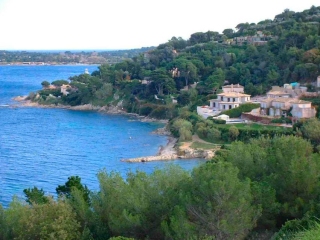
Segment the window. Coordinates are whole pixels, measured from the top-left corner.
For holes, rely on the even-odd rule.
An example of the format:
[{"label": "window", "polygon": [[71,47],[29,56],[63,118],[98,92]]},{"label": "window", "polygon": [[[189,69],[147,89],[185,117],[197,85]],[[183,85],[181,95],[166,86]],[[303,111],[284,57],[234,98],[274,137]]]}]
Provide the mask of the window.
[{"label": "window", "polygon": [[232,109],[232,105],[229,105],[229,109]]},{"label": "window", "polygon": [[216,107],[216,103],[214,101],[213,106],[214,107]]},{"label": "window", "polygon": [[228,98],[228,102],[230,102],[230,98]]}]

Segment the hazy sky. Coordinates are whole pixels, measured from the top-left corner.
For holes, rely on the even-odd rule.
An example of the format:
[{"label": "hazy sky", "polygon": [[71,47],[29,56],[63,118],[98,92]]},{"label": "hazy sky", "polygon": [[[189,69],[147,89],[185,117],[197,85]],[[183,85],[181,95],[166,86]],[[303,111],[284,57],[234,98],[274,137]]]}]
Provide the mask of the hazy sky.
[{"label": "hazy sky", "polygon": [[62,50],[89,49],[122,49],[137,48],[149,46],[156,46],[169,40],[173,36],[188,39],[192,33],[198,32],[215,31],[221,32],[227,28],[234,28],[239,23],[243,22],[256,23],[265,19],[273,19],[275,15],[280,13],[287,8],[296,12],[308,9],[313,5],[320,6],[319,0],[272,0],[266,1],[246,0],[134,0],[0,0],[0,50],[41,50],[58,49]]}]

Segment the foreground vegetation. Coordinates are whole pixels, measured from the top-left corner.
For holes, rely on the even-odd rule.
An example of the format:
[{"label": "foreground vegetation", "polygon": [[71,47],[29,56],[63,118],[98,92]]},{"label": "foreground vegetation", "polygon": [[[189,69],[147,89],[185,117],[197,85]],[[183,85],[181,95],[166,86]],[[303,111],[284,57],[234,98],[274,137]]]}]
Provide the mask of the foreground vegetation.
[{"label": "foreground vegetation", "polygon": [[[251,239],[269,232],[269,236],[274,234],[274,239],[283,239],[283,234],[295,239],[296,234],[307,236],[306,230],[311,226],[318,226],[313,220],[320,217],[319,199],[320,193],[320,183],[318,178],[320,173],[320,154],[315,152],[310,142],[294,135],[272,138],[263,138],[252,140],[246,144],[242,142],[234,142],[226,149],[222,149],[213,160],[203,164],[189,172],[175,166],[168,166],[162,170],[157,170],[149,175],[143,172],[128,173],[124,180],[119,173],[102,171],[98,175],[100,186],[97,191],[90,191],[87,187],[82,185],[80,177],[70,177],[66,183],[57,187],[58,200],[45,195],[43,190],[35,188],[25,190],[26,203],[14,198],[8,208],[0,208],[0,239],[106,239],[119,236],[137,239]],[[275,233],[284,225],[279,234]],[[303,227],[305,233],[299,233]]]}]

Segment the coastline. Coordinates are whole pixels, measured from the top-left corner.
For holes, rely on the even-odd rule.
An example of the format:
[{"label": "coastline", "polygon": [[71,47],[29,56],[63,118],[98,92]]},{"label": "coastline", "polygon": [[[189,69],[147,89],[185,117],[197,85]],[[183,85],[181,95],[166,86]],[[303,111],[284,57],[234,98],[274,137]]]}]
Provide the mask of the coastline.
[{"label": "coastline", "polygon": [[[145,122],[157,122],[167,124],[168,120],[163,119],[147,118],[149,117],[139,115],[135,113],[129,113],[115,106],[102,106],[104,107],[99,106],[95,106],[91,104],[77,105],[78,106],[62,105],[60,104],[56,105],[52,104],[48,105],[43,105],[36,102],[32,102],[31,100],[27,100],[27,96],[18,96],[11,99],[13,100],[19,103],[19,104],[13,106],[16,107],[25,107],[44,108],[65,109],[71,110],[82,111],[95,111],[104,113],[109,114],[116,114],[130,116],[134,117],[140,121]],[[164,135],[168,135],[166,134],[161,134]]]}]

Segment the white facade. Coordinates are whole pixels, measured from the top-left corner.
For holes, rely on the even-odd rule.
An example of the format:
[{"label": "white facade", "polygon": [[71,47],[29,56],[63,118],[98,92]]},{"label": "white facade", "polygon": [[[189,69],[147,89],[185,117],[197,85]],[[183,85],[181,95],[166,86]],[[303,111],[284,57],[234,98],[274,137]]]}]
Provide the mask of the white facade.
[{"label": "white facade", "polygon": [[219,114],[220,114],[221,111],[214,110],[212,109],[208,106],[198,106],[197,109],[197,114],[201,116],[206,119],[206,118],[216,116]]},{"label": "white facade", "polygon": [[238,107],[240,106],[238,105],[245,103],[250,102],[250,95],[234,92],[227,92],[229,93],[224,93],[218,94],[218,98],[216,99],[211,99],[210,102],[210,108],[212,108],[214,110],[219,110],[221,111],[231,109]]}]

